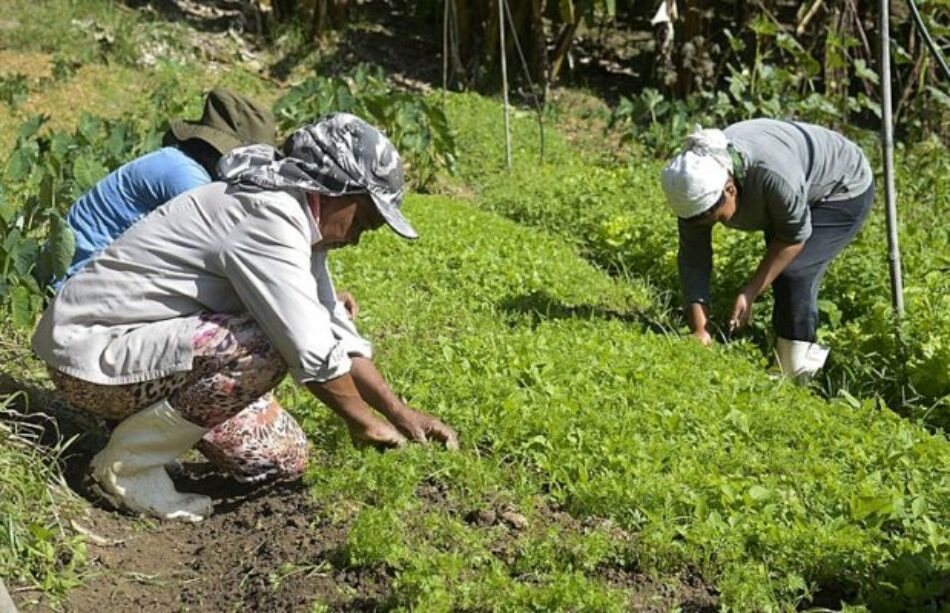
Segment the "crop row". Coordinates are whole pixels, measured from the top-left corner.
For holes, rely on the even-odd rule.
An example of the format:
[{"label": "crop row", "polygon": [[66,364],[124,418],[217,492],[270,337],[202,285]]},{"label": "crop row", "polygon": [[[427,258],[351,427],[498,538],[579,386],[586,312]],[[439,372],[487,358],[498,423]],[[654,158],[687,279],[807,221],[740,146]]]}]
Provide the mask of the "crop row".
[{"label": "crop row", "polygon": [[[321,451],[308,476],[316,496],[337,510],[337,521],[352,522],[342,564],[381,569],[394,575],[394,605],[427,610],[474,609],[625,609],[624,587],[610,583],[611,571],[672,577],[692,567],[721,591],[722,604],[741,610],[785,608],[832,587],[854,603],[906,605],[926,603],[942,594],[950,559],[948,523],[950,444],[871,402],[824,401],[802,388],[772,381],[755,361],[755,351],[744,345],[709,350],[657,331],[642,315],[649,296],[594,269],[562,240],[445,198],[412,196],[406,209],[424,238],[410,246],[386,235],[368,237],[358,248],[334,255],[337,281],[360,296],[362,326],[376,341],[377,358],[396,386],[415,406],[438,413],[461,430],[462,451],[455,455],[419,448],[384,455],[351,450],[341,427],[321,407],[290,393],[286,402],[301,416]],[[528,528],[513,538],[504,526],[483,526],[472,520],[481,511],[508,508],[525,516]]]},{"label": "crop row", "polygon": [[[906,310],[898,336],[890,307],[884,208],[879,201],[858,239],[832,265],[821,289],[821,341],[833,347],[822,385],[832,395],[841,391],[859,397],[881,396],[892,407],[940,427],[950,426],[950,273],[950,226],[939,221],[950,217],[950,152],[935,139],[899,151],[898,173]],[[663,165],[647,151],[632,144],[625,161],[588,146],[582,148],[547,129],[544,164],[538,163],[538,135],[533,117],[522,114],[512,118],[516,159],[511,173],[503,171],[503,135],[500,129],[491,133],[481,128],[483,116],[500,116],[501,110],[495,102],[468,96],[455,96],[449,99],[448,115],[459,136],[459,172],[479,193],[480,204],[514,219],[558,233],[579,246],[587,258],[602,268],[653,288],[655,313],[667,316],[666,325],[680,328],[675,224],[666,210],[657,178]],[[762,251],[761,236],[717,230],[714,234],[716,261],[713,282],[715,315],[723,322],[732,298],[753,270]],[[756,310],[759,314],[746,336],[760,345],[768,356],[770,296],[765,296]],[[862,141],[872,160],[877,156],[873,139]]]}]

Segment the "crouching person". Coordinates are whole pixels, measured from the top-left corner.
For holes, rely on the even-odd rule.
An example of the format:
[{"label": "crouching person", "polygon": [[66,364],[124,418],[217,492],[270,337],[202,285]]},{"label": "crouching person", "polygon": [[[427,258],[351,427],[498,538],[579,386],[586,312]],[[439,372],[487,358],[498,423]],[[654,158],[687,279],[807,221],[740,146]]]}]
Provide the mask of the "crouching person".
[{"label": "crouching person", "polygon": [[345,420],[354,443],[389,447],[431,439],[456,448],[456,433],[437,419],[408,407],[393,393],[371,360],[371,345],[361,337],[335,293],[327,265],[328,250],[357,243],[363,232],[387,226],[407,240],[418,236],[400,211],[404,190],[403,170],[397,151],[380,131],[352,115],[335,113],[290,135],[280,154],[270,146],[254,145],[234,150],[219,163],[224,180],[186,192],[138,222],[64,285],[44,314],[33,337],[34,350],[46,362],[55,387],[73,406],[119,422],[106,446],[91,462],[92,477],[110,498],[127,509],[166,519],[198,521],[210,515],[213,501],[207,496],[177,492],[164,467],[195,445],[219,469],[247,482],[299,476],[307,464],[307,441],[299,425],[277,402],[271,392],[287,372]]}]

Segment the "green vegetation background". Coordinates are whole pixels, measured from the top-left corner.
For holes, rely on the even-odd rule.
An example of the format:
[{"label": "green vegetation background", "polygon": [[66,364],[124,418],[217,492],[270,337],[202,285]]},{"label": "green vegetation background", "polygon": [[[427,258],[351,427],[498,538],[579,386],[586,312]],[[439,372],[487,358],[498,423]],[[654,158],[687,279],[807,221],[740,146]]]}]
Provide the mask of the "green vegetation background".
[{"label": "green vegetation background", "polygon": [[[790,609],[808,603],[816,594],[835,593],[852,606],[888,610],[946,606],[950,580],[950,446],[946,439],[950,345],[948,205],[950,155],[934,140],[907,146],[899,154],[909,314],[900,345],[891,340],[881,210],[830,273],[823,291],[824,332],[836,359],[821,390],[795,387],[768,377],[766,303],[757,307],[759,325],[744,338],[708,351],[681,337],[676,298],[674,227],[663,209],[656,178],[661,163],[636,139],[612,153],[601,145],[615,137],[550,126],[597,123],[565,106],[548,109],[545,160],[540,165],[536,124],[530,112],[517,111],[513,119],[515,167],[505,173],[499,102],[473,94],[447,96],[447,125],[440,124],[439,99],[398,94],[371,70],[305,84],[278,100],[278,90],[245,67],[191,61],[187,30],[101,2],[75,3],[56,13],[44,4],[13,2],[18,28],[0,30],[0,54],[29,77],[3,79],[10,90],[0,125],[5,160],[1,207],[7,288],[27,288],[8,304],[4,351],[17,357],[25,353],[24,331],[40,304],[28,280],[58,213],[109,169],[153,147],[168,117],[198,114],[202,91],[222,83],[276,104],[286,129],[322,109],[344,105],[386,120],[425,190],[443,195],[412,195],[406,207],[424,238],[411,246],[383,233],[333,258],[338,284],[354,292],[362,303],[361,326],[375,342],[379,363],[410,403],[441,415],[462,432],[463,451],[455,455],[424,447],[383,454],[353,450],[341,425],[318,404],[286,385],[282,399],[309,431],[317,454],[307,478],[316,497],[337,503],[331,519],[349,527],[347,550],[335,564],[385,569],[392,577],[392,606],[406,609],[625,610],[630,597],[616,573],[649,572],[664,580],[694,572],[720,591],[722,606],[738,610]],[[79,501],[46,485],[53,478],[37,455],[3,428],[0,432],[0,572],[11,580],[56,592],[70,588],[83,564],[82,544],[62,520]],[[717,234],[717,294],[724,305],[759,252],[757,238]],[[501,525],[483,526],[467,520],[474,511],[510,508],[528,520],[514,538]],[[142,66],[142,52],[157,47],[164,58]],[[37,112],[50,114],[48,123],[29,120]]]}]

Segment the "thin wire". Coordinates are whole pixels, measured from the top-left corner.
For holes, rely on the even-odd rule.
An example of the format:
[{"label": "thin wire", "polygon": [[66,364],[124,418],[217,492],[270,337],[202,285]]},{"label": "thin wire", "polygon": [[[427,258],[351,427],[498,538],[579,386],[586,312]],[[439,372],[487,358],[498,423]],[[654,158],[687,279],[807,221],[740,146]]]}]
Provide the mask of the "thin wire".
[{"label": "thin wire", "polygon": [[525,56],[522,49],[510,10],[510,7],[507,0],[502,0],[517,52],[521,61],[525,76],[530,88],[532,97],[534,101],[538,119],[540,138],[540,142],[539,163],[543,163],[544,159],[545,145],[543,118],[542,109],[537,94],[536,88],[532,80]]},{"label": "thin wire", "polygon": [[909,6],[916,25],[928,46],[932,54],[937,62],[941,67],[947,80],[950,81],[950,70],[939,49],[933,40],[928,29],[924,23],[915,3],[914,0],[906,0]]}]

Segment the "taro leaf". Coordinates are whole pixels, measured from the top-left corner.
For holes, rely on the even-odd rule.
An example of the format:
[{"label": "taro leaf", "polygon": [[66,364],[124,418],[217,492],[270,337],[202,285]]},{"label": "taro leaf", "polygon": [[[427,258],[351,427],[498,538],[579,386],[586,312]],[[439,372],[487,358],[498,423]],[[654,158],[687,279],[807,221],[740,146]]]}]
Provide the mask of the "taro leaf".
[{"label": "taro leaf", "polygon": [[5,181],[8,183],[17,183],[25,181],[29,176],[32,165],[31,157],[23,148],[18,148],[12,153],[7,162],[5,173]]},{"label": "taro leaf", "polygon": [[31,237],[29,237],[21,241],[12,253],[12,269],[18,276],[23,277],[28,275],[36,263],[39,253],[39,246],[36,240]]},{"label": "taro leaf", "polygon": [[91,188],[102,178],[108,173],[108,169],[100,162],[90,155],[81,155],[74,161],[73,168],[73,174],[77,190],[84,193]]},{"label": "taro leaf", "polygon": [[93,144],[98,140],[99,132],[101,129],[101,121],[96,117],[84,112],[80,119],[77,132],[84,140],[86,144]]},{"label": "taro leaf", "polygon": [[53,162],[57,168],[62,168],[70,150],[75,146],[74,141],[70,135],[60,132],[56,132],[49,138],[49,148],[46,157],[47,160]]},{"label": "taro leaf", "polygon": [[27,140],[35,136],[41,127],[45,124],[49,117],[45,115],[32,115],[27,121],[22,124],[18,133],[17,140],[19,142]]},{"label": "taro leaf", "polygon": [[13,228],[3,240],[1,245],[3,249],[8,255],[13,253],[18,246],[22,241],[22,232],[17,228]]},{"label": "taro leaf", "polygon": [[15,217],[18,209],[12,199],[6,197],[2,186],[0,186],[0,220],[3,226],[9,226]]},{"label": "taro leaf", "polygon": [[46,209],[55,210],[56,206],[57,197],[57,180],[55,175],[51,172],[46,172],[43,176],[40,182],[37,197],[37,206]]},{"label": "taro leaf", "polygon": [[105,144],[106,149],[116,162],[121,160],[131,144],[130,129],[127,123],[122,122],[112,126],[109,136]]},{"label": "taro leaf", "polygon": [[63,218],[55,214],[50,221],[50,236],[43,250],[48,255],[51,273],[54,278],[58,278],[65,274],[72,261],[75,249],[75,237],[73,231]]},{"label": "taro leaf", "polygon": [[17,328],[24,329],[30,327],[35,316],[34,303],[31,292],[25,286],[16,286],[10,294],[10,306],[13,325]]}]

